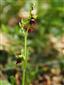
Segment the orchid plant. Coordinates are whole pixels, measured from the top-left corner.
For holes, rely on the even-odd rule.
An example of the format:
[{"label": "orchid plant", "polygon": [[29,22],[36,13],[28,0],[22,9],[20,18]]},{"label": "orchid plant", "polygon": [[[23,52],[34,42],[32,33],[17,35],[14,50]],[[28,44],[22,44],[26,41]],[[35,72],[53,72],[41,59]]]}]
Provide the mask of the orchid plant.
[{"label": "orchid plant", "polygon": [[19,25],[23,34],[24,38],[24,47],[21,51],[21,54],[18,56],[23,60],[22,63],[22,67],[23,71],[22,78],[22,85],[26,85],[26,71],[28,63],[28,58],[29,60],[28,53],[28,49],[27,45],[28,41],[28,34],[31,32],[33,32],[36,26],[36,21],[35,17],[36,19],[34,12],[33,14],[34,10],[34,7],[32,5],[30,12],[29,13],[29,17],[27,18],[22,17],[21,22],[20,20]]}]

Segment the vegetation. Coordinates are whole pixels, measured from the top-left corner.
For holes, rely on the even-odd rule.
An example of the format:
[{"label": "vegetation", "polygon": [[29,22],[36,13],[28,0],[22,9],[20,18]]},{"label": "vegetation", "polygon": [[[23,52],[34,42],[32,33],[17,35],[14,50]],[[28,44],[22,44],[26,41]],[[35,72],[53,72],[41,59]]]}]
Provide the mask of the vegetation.
[{"label": "vegetation", "polygon": [[[0,77],[1,75],[0,81],[1,83],[1,80],[4,80],[4,82],[10,82],[11,85],[30,85],[33,81],[37,81],[35,80],[40,73],[44,73],[52,69],[52,68],[56,68],[61,71],[64,71],[64,0],[0,0],[0,70],[1,68]],[[20,78],[18,81],[18,77]]]}]

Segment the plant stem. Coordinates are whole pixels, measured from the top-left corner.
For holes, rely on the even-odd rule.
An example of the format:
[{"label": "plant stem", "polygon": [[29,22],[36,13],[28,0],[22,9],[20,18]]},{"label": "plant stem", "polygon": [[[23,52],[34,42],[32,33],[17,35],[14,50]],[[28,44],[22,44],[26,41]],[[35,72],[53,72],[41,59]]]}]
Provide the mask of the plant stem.
[{"label": "plant stem", "polygon": [[24,37],[25,39],[24,43],[25,41],[25,49],[24,54],[25,52],[24,56],[25,54],[24,58],[25,56],[24,60],[23,65],[23,74],[22,81],[22,85],[25,85],[26,76],[26,72],[27,62],[27,38],[28,32],[26,32]]}]

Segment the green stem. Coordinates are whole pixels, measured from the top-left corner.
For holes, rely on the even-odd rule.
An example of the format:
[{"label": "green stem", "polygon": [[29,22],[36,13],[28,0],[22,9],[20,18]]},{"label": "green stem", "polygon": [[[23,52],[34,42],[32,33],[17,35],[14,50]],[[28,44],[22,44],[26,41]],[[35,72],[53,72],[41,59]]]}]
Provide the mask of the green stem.
[{"label": "green stem", "polygon": [[22,81],[22,85],[25,85],[26,76],[26,72],[27,62],[27,37],[28,33],[26,31],[25,36],[25,53],[24,51],[25,55],[25,57],[24,55],[25,59],[23,63],[23,74]]}]

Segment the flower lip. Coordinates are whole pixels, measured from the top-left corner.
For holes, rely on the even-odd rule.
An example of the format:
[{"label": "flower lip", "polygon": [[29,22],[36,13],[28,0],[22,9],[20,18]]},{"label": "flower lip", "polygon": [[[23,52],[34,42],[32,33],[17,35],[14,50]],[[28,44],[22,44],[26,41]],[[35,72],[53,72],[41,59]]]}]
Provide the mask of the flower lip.
[{"label": "flower lip", "polygon": [[17,64],[23,63],[21,62],[25,59],[21,58],[17,58],[16,63]]},{"label": "flower lip", "polygon": [[33,25],[31,24],[36,24],[36,20],[33,18],[30,19],[30,24]]},{"label": "flower lip", "polygon": [[34,29],[32,27],[24,26],[24,29],[27,30],[28,28],[28,32],[33,32]]},{"label": "flower lip", "polygon": [[33,29],[29,29],[28,32],[33,32]]}]

